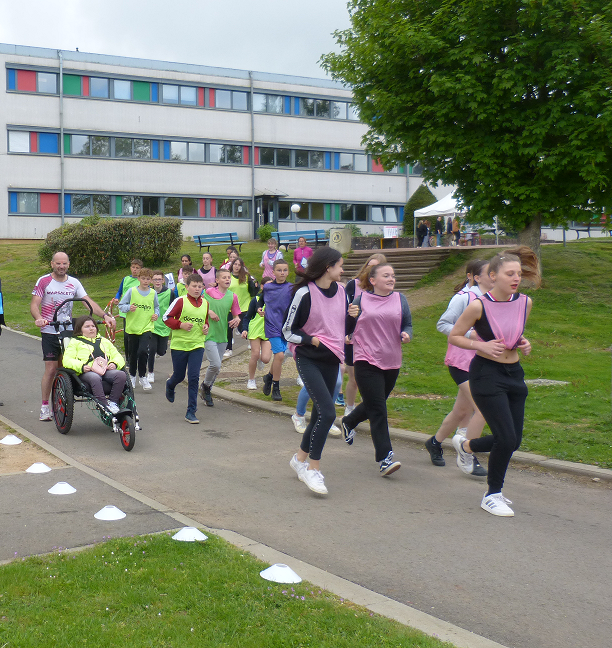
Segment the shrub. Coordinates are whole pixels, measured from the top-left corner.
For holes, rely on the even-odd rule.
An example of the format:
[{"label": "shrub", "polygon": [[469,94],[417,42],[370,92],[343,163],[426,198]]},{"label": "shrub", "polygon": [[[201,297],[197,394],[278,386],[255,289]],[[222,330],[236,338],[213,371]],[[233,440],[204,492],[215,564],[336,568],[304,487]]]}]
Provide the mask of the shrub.
[{"label": "shrub", "polygon": [[114,268],[128,266],[132,258],[138,257],[148,266],[154,267],[166,263],[172,256],[180,251],[182,240],[181,229],[182,223],[179,219],[160,217],[118,218],[104,218],[95,215],[85,218],[78,223],[65,225],[50,232],[39,251],[39,258],[43,264],[48,264],[56,251],[66,252],[70,258],[71,272],[78,275],[91,275]]},{"label": "shrub", "polygon": [[273,225],[269,224],[261,226],[257,229],[257,234],[262,242],[267,242],[271,237],[272,239],[272,234],[276,231]]},{"label": "shrub", "polygon": [[437,200],[433,194],[425,184],[421,184],[412,195],[407,202],[404,210],[403,233],[410,236],[414,235],[414,212],[417,210],[437,202]]}]

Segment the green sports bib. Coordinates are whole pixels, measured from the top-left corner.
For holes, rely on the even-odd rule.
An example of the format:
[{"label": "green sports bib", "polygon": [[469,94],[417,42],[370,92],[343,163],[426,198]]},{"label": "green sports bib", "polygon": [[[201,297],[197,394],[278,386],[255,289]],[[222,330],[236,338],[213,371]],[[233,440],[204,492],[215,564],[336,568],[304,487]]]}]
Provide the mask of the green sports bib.
[{"label": "green sports bib", "polygon": [[216,322],[209,318],[209,332],[205,339],[220,343],[227,343],[228,315],[230,312],[234,296],[234,293],[228,290],[222,299],[216,299],[205,293],[203,295],[209,305],[210,310],[219,316],[219,321]]},{"label": "green sports bib", "polygon": [[191,351],[195,349],[204,347],[206,337],[202,331],[208,312],[209,307],[207,301],[203,299],[202,303],[199,307],[193,306],[187,297],[182,297],[182,310],[180,318],[180,322],[191,322],[193,325],[189,332],[181,328],[172,330],[171,349],[186,351]]},{"label": "green sports bib", "polygon": [[171,296],[171,292],[168,288],[157,294],[160,310],[160,317],[154,323],[154,327],[153,332],[157,335],[163,337],[169,337],[171,330],[163,321],[163,316],[169,307]]},{"label": "green sports bib", "polygon": [[141,335],[145,332],[149,331],[153,331],[154,323],[150,318],[155,314],[154,307],[154,301],[155,291],[149,288],[148,294],[145,296],[141,295],[137,288],[132,287],[130,305],[136,305],[136,311],[126,313],[126,332],[129,334]]}]

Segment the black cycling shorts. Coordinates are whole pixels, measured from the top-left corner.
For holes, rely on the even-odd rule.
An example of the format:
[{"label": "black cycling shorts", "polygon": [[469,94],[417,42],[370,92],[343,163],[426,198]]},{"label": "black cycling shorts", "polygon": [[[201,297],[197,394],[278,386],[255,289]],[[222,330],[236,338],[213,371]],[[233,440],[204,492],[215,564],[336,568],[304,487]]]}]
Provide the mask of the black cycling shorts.
[{"label": "black cycling shorts", "polygon": [[469,380],[469,372],[460,369],[449,365],[448,367],[451,377],[455,382],[458,386]]},{"label": "black cycling shorts", "polygon": [[59,361],[63,353],[61,343],[58,334],[46,333],[41,333],[42,339],[42,343],[43,361]]}]

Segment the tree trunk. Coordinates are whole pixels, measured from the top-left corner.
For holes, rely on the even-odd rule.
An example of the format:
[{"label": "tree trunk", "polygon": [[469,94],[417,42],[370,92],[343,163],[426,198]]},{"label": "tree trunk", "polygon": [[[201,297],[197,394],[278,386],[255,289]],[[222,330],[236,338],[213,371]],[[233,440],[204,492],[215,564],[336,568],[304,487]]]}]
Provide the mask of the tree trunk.
[{"label": "tree trunk", "polygon": [[540,245],[541,229],[541,213],[537,213],[526,227],[518,233],[518,241],[519,245],[525,245],[531,248],[536,254],[541,264],[541,249]]}]

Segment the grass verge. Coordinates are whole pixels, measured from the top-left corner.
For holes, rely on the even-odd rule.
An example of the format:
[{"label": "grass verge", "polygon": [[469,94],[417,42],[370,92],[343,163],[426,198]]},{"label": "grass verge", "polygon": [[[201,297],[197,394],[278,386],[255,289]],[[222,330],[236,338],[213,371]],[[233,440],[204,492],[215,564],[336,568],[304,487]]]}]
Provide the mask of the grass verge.
[{"label": "grass verge", "polygon": [[0,645],[12,648],[75,646],[113,647],[119,645],[169,647],[265,647],[310,646],[321,648],[400,646],[414,648],[441,648],[450,645],[377,615],[305,582],[294,585],[281,585],[263,580],[258,573],[267,565],[212,535],[205,543],[176,542],[165,533],[153,536],[114,539],[80,552],[64,550],[52,555],[15,561],[0,568],[0,591],[2,598],[0,625]]}]

